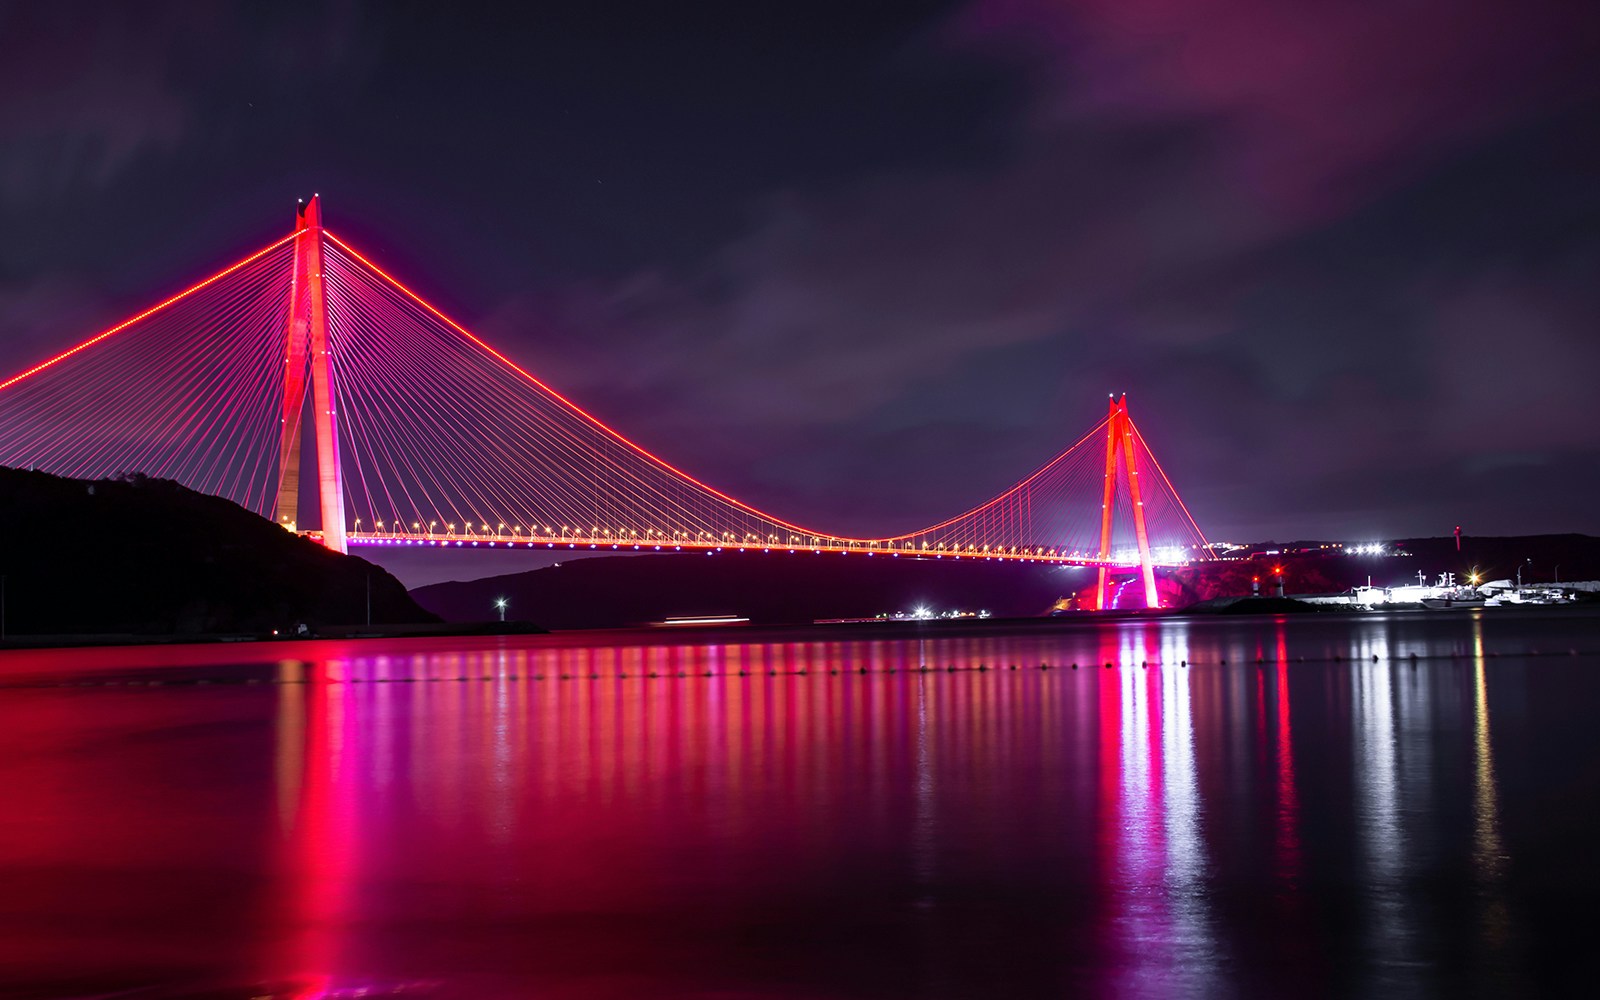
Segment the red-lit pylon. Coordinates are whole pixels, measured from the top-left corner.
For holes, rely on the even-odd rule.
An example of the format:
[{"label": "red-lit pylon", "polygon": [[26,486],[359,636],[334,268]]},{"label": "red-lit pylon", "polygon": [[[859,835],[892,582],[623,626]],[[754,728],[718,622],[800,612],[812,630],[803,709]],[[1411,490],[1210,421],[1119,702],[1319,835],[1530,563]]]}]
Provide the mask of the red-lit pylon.
[{"label": "red-lit pylon", "polygon": [[1138,451],[1134,446],[1134,434],[1127,410],[1126,394],[1111,398],[1106,426],[1106,442],[1101,529],[1097,591],[1097,607],[1103,611],[1107,605],[1108,567],[1104,564],[1110,555],[1114,503],[1118,476],[1118,456],[1122,456],[1128,475],[1128,485],[1147,607],[1155,608],[1159,605],[1139,474]]},{"label": "red-lit pylon", "polygon": [[329,348],[319,196],[315,195],[298,210],[294,249],[294,260],[284,355],[285,373],[280,439],[280,476],[275,518],[292,528],[297,527],[298,514],[301,423],[308,374],[311,385],[321,527],[325,546],[340,552],[347,552],[333,385],[333,367]]}]

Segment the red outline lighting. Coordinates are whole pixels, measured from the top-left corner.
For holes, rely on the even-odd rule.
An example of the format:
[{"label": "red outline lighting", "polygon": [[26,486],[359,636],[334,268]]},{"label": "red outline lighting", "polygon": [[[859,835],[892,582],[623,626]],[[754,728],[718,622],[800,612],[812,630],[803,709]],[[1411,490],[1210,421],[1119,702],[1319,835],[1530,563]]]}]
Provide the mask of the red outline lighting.
[{"label": "red outline lighting", "polygon": [[78,344],[71,348],[0,383],[0,391],[52,366],[117,333],[138,322],[155,314],[262,257],[296,237],[294,232],[284,237],[228,267],[105,331]]}]

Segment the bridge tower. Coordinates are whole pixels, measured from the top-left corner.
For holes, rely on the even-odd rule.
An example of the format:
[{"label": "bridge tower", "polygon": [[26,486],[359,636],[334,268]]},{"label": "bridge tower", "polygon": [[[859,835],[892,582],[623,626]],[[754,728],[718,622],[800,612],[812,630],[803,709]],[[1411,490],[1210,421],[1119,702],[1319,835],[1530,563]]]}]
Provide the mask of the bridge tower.
[{"label": "bridge tower", "polygon": [[298,207],[290,300],[285,336],[283,397],[281,415],[279,489],[275,507],[275,519],[292,530],[298,527],[299,480],[302,417],[308,380],[311,390],[321,526],[325,546],[343,554],[347,550],[338,447],[338,432],[324,280],[322,233],[319,195]]},{"label": "bridge tower", "polygon": [[1157,608],[1159,604],[1139,475],[1139,466],[1125,393],[1119,398],[1111,397],[1107,422],[1101,536],[1098,555],[1102,563],[1099,568],[1096,601],[1097,609],[1104,610],[1107,606],[1108,567],[1102,562],[1110,556],[1113,514],[1120,457],[1127,471],[1128,493],[1131,504],[1147,608]]}]

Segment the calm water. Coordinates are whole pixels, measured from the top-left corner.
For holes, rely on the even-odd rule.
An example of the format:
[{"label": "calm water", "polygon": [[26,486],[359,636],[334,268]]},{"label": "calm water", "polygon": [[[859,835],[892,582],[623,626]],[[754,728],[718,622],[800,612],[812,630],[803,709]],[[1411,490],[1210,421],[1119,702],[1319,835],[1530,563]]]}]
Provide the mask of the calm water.
[{"label": "calm water", "polygon": [[1600,616],[1502,612],[1127,623],[922,639],[825,632],[723,633],[710,642],[644,632],[585,638],[377,641],[0,654],[0,995],[53,997],[881,997],[1481,995],[1587,990],[1600,872]]}]

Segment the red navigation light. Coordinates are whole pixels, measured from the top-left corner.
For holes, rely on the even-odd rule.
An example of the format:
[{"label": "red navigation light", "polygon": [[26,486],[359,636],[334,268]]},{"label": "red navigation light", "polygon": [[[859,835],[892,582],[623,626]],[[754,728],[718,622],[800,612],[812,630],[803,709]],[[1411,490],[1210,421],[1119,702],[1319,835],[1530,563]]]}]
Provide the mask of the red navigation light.
[{"label": "red navigation light", "polygon": [[1274,575],[1282,575],[1284,569],[1280,566],[1274,566],[1273,571]]}]

